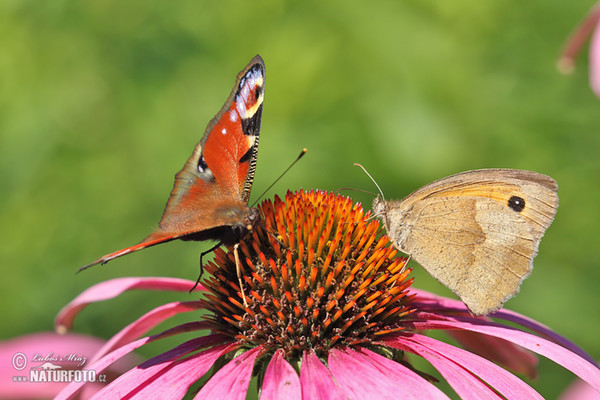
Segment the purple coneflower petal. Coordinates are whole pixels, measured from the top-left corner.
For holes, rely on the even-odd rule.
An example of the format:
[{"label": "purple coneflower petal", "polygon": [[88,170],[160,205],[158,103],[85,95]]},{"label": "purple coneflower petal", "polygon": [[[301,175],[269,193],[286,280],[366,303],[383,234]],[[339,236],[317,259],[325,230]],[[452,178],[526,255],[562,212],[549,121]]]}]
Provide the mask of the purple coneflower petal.
[{"label": "purple coneflower petal", "polygon": [[214,338],[204,337],[191,340],[169,351],[147,361],[116,380],[113,385],[107,387],[98,394],[99,398],[118,398],[126,395],[132,399],[183,398],[191,386],[199,380],[214,364],[218,358],[232,349],[233,344],[225,344],[213,347],[185,358],[181,357],[199,349],[213,344]]},{"label": "purple coneflower petal", "polygon": [[518,324],[540,335],[549,339],[553,342],[558,344],[568,349],[593,364],[596,364],[596,361],[582,349],[570,340],[554,332],[545,325],[523,315],[506,309],[503,309],[493,314],[494,318],[501,319]]},{"label": "purple coneflower petal", "polygon": [[484,358],[495,362],[505,367],[515,373],[523,374],[533,380],[537,375],[537,370],[538,358],[531,352],[515,344],[500,338],[492,337],[475,332],[458,330],[447,330],[447,334],[454,338],[463,348]]},{"label": "purple coneflower petal", "polygon": [[347,397],[337,385],[332,376],[329,370],[319,359],[314,352],[308,351],[303,354],[300,378],[302,386],[302,399],[337,400],[346,399]]},{"label": "purple coneflower petal", "polygon": [[[492,337],[475,332],[459,330],[450,330],[445,331],[456,340],[466,349],[485,358],[500,364],[514,372],[523,374],[532,379],[536,377],[537,371],[538,358],[528,350],[500,338]],[[464,303],[457,300],[443,298],[422,290],[411,288],[411,292],[416,294],[414,305],[424,311],[429,311],[450,315],[447,320],[452,320],[452,315],[471,317]],[[509,320],[517,323],[522,322],[533,329],[542,327],[535,325],[535,321],[522,319],[520,314],[514,313],[507,310],[501,310],[492,316]],[[490,321],[489,317],[477,317],[481,319]],[[543,326],[544,331],[550,331]]]},{"label": "purple coneflower petal", "polygon": [[560,400],[600,400],[600,393],[591,386],[585,382],[579,379],[578,379],[570,385],[558,398]]},{"label": "purple coneflower petal", "polygon": [[405,366],[366,349],[354,350],[350,348],[334,349],[330,352],[328,360],[329,367],[335,380],[346,394],[348,398],[365,399],[421,399],[448,399],[448,397],[435,386],[419,375]]},{"label": "purple coneflower petal", "polygon": [[[169,303],[159,307],[155,308],[124,328],[110,339],[94,357],[91,361],[95,361],[111,351],[129,342],[138,338],[165,320],[171,317],[185,312],[196,311],[203,308],[200,302],[194,301],[192,302],[183,302]],[[203,323],[199,326],[194,329],[208,329],[208,324]]]},{"label": "purple coneflower petal", "polygon": [[[397,346],[423,356],[433,364],[448,381],[463,399],[476,399],[485,394],[490,398],[499,398],[495,391],[508,399],[544,399],[535,390],[513,374],[484,358],[469,352],[423,335],[415,334],[405,338],[398,337],[393,345]],[[480,378],[492,387],[483,386],[487,389],[481,394],[473,393],[472,388],[477,386],[472,379],[477,379],[472,374]],[[464,378],[456,380],[456,375],[460,375],[465,370]],[[463,379],[472,381],[464,387]]]},{"label": "purple coneflower petal", "polygon": [[510,327],[492,322],[480,320],[459,321],[461,317],[457,317],[457,321],[441,321],[431,320],[424,322],[414,322],[413,324],[416,329],[462,329],[481,333],[505,339],[546,357],[574,373],[600,391],[600,377],[597,366],[572,351],[550,341],[523,331]]},{"label": "purple coneflower petal", "polygon": [[[582,349],[571,341],[564,337],[554,332],[545,325],[516,312],[505,309],[502,309],[490,315],[495,318],[515,323],[541,335],[548,338],[555,343],[559,344],[577,354],[591,363],[595,365],[596,361]],[[419,289],[411,288],[411,293],[417,294],[413,303],[415,307],[422,311],[434,311],[438,315],[428,315],[425,319],[431,318],[437,320],[444,319],[443,314],[450,316],[454,314],[455,310],[458,314],[457,318],[449,317],[445,320],[456,320],[461,314],[465,315],[462,311],[469,312],[464,304],[457,300],[441,297]],[[462,317],[461,321],[473,321],[472,316],[466,319]],[[489,321],[490,320],[489,319],[479,319]]]},{"label": "purple coneflower petal", "polygon": [[589,58],[589,63],[590,67],[589,75],[590,85],[596,96],[600,97],[600,30],[597,24],[596,26],[590,40]]},{"label": "purple coneflower petal", "polygon": [[[155,370],[149,370],[150,366],[162,362],[176,359],[184,355],[204,347],[221,344],[224,340],[223,336],[219,335],[212,335],[193,339],[184,343],[143,363],[146,369],[140,371],[140,365],[124,374],[104,389],[109,390],[117,390],[123,393],[128,393],[134,389],[127,387],[128,382],[132,382],[132,387],[137,389],[143,382],[139,374],[152,374]],[[165,337],[162,333],[150,337],[146,337],[127,344],[113,351],[89,366],[89,369],[93,369],[98,374],[99,374],[119,359],[146,344]],[[72,382],[57,396],[56,400],[71,399],[80,390],[85,383],[81,382]],[[165,366],[155,367],[159,370]]]},{"label": "purple coneflower petal", "polygon": [[559,71],[563,73],[570,73],[573,71],[576,57],[587,40],[591,35],[589,53],[589,76],[590,86],[598,98],[600,95],[600,31],[599,27],[600,23],[600,2],[596,2],[590,11],[584,18],[567,40],[563,50],[562,51],[557,66]]},{"label": "purple coneflower petal", "polygon": [[[9,340],[0,343],[0,360],[4,360],[0,365],[0,398],[50,398],[56,396],[67,384],[55,382],[20,382],[16,383],[12,380],[14,376],[26,376],[30,368],[38,365],[34,361],[34,355],[40,355],[55,354],[59,355],[72,354],[89,359],[105,342],[99,338],[78,334],[59,335],[52,332],[45,332],[22,336]],[[89,361],[82,365],[56,360],[51,362],[66,369],[78,369],[82,368],[89,369]],[[121,372],[125,371],[132,366],[131,359],[112,368],[116,371]],[[20,371],[15,368],[20,360],[12,357],[21,353],[28,364]],[[101,384],[88,385],[93,393],[100,389]]]},{"label": "purple coneflower petal", "polygon": [[[75,316],[90,303],[107,300],[118,296],[124,292],[129,290],[140,289],[152,290],[189,291],[194,284],[194,282],[187,280],[175,278],[153,277],[137,278],[122,278],[109,280],[95,285],[89,288],[83,292],[63,308],[58,314],[55,321],[55,327],[58,333],[62,333],[70,329]],[[200,284],[195,290],[204,290]]]},{"label": "purple coneflower petal", "polygon": [[202,388],[194,398],[195,399],[245,400],[256,358],[261,355],[264,350],[260,347],[256,347],[243,353],[229,362],[218,371]]},{"label": "purple coneflower petal", "polygon": [[302,390],[300,380],[294,368],[285,360],[282,350],[277,350],[270,361],[264,377],[260,398],[266,400],[302,400]]},{"label": "purple coneflower petal", "polygon": [[[146,337],[130,343],[125,346],[123,346],[109,354],[103,358],[87,367],[93,370],[98,374],[100,374],[111,365],[118,360],[129,353],[151,341],[151,338]],[[85,382],[79,382],[73,381],[63,390],[59,393],[55,400],[72,399],[82,388]]]},{"label": "purple coneflower petal", "polygon": [[442,375],[459,396],[464,399],[497,399],[501,398],[497,394],[478,378],[471,373],[460,364],[424,346],[406,341],[399,343],[393,344],[398,348],[406,350],[422,357],[432,364]]}]

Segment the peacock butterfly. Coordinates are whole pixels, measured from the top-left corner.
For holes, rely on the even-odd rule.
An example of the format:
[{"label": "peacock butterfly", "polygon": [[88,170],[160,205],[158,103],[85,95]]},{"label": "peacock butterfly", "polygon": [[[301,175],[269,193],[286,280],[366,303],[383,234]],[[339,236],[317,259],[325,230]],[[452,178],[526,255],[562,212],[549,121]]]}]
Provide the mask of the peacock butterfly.
[{"label": "peacock butterfly", "polygon": [[222,108],[207,126],[203,138],[197,145],[181,171],[176,174],[174,186],[157,229],[143,240],[137,244],[106,255],[81,268],[80,271],[97,264],[104,264],[113,259],[139,250],[176,239],[197,241],[218,240],[217,248],[222,244],[231,245],[237,243],[261,221],[258,209],[247,206],[255,170],[264,97],[265,67],[262,58],[257,54],[238,75],[233,90]]}]

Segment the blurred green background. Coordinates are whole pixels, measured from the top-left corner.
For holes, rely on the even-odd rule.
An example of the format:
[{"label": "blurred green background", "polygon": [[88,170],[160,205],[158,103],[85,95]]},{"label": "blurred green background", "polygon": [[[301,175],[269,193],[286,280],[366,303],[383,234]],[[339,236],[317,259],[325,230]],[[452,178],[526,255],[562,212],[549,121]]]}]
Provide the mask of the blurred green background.
[{"label": "blurred green background", "polygon": [[[507,307],[545,323],[600,359],[600,256],[597,251],[600,225],[600,100],[588,89],[585,53],[574,76],[558,75],[555,64],[565,39],[594,2],[590,1],[388,1],[352,3],[345,1],[194,1],[162,2],[156,1],[48,2],[8,0],[0,3],[0,230],[2,339],[50,328],[58,310],[84,289],[107,278],[149,275],[196,278],[199,252],[209,244],[175,242],[152,248],[75,276],[77,268],[108,252],[136,243],[158,222],[174,178],[201,137],[206,125],[224,102],[240,69],[258,52],[266,61],[267,79],[260,149],[252,199],[256,198],[305,146],[310,152],[268,196],[302,187],[335,190],[344,186],[374,191],[373,184],[352,162],[364,163],[389,198],[398,198],[431,181],[464,170],[488,167],[527,168],[553,176],[560,183],[558,215],[543,240],[533,273]],[[87,308],[76,322],[75,330],[107,338],[151,307],[182,296],[139,292]],[[540,377],[531,384],[547,398],[555,398],[574,376],[551,362],[541,360]],[[416,267],[415,286],[448,296],[448,291]],[[372,195],[345,192],[369,207]]]}]

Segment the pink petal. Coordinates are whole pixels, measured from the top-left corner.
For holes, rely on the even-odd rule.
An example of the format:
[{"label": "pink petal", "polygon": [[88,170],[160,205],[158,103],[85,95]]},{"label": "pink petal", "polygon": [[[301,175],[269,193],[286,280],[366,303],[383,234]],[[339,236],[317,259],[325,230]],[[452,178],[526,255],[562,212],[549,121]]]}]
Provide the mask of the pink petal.
[{"label": "pink petal", "polygon": [[468,308],[461,301],[439,296],[429,292],[411,287],[409,295],[415,294],[412,304],[416,309],[427,311],[427,310],[434,311],[445,311],[450,314],[453,311],[469,313]]},{"label": "pink petal", "polygon": [[557,65],[559,72],[566,74],[573,72],[574,66],[575,58],[583,46],[598,24],[600,17],[600,4],[598,1],[585,18],[579,24],[567,40],[559,59]]},{"label": "pink petal", "polygon": [[346,399],[344,392],[337,386],[330,372],[324,364],[319,359],[313,351],[309,351],[304,353],[302,361],[300,378],[302,386],[302,399],[336,400]]},{"label": "pink petal", "polygon": [[552,341],[568,349],[577,354],[591,363],[596,364],[595,360],[582,349],[570,340],[552,331],[549,327],[521,314],[505,309],[503,309],[493,314],[493,318],[509,321],[515,323],[543,336]]},{"label": "pink petal", "polygon": [[231,343],[215,346],[186,358],[180,357],[212,344],[212,337],[204,337],[191,340],[142,364],[119,378],[98,393],[97,398],[121,398],[125,396],[130,399],[183,398],[191,386],[199,380],[214,364],[217,359],[228,352],[235,346]]},{"label": "pink petal", "polygon": [[535,378],[537,374],[537,370],[538,358],[529,351],[503,339],[493,337],[469,331],[459,330],[449,330],[445,331],[456,340],[463,348],[484,358],[502,365],[513,372],[525,375],[531,379]]},{"label": "pink petal", "polygon": [[435,386],[405,366],[366,349],[355,350],[348,348],[334,349],[330,352],[328,362],[330,371],[341,389],[346,393],[347,398],[366,399],[424,399],[448,399],[448,397]]},{"label": "pink petal", "polygon": [[[488,359],[501,364],[515,372],[525,374],[531,378],[535,377],[537,373],[537,357],[520,347],[514,344],[501,339],[479,334],[474,332],[457,330],[450,330],[446,332],[458,341],[465,348]],[[470,318],[474,318],[490,320],[488,317],[471,317],[465,305],[459,301],[438,296],[422,290],[416,289],[411,289],[411,292],[416,294],[413,304],[417,309],[425,311],[432,311],[449,315],[448,320],[454,320],[450,315],[461,315]],[[499,318],[508,315],[520,316],[521,315],[507,310],[500,310],[492,316]],[[536,321],[529,320],[531,323]]]},{"label": "pink petal", "polygon": [[245,400],[256,358],[261,355],[265,350],[261,347],[256,347],[247,351],[230,361],[224,366],[212,377],[206,383],[193,399],[218,399],[228,400],[230,399]]},{"label": "pink petal", "polygon": [[[420,354],[423,353],[436,354],[454,363],[453,369],[464,368],[480,378],[506,398],[511,399],[520,399],[524,398],[533,399],[543,399],[536,391],[520,379],[497,365],[486,359],[459,348],[423,335],[416,334],[405,337],[398,336],[391,345],[404,349],[404,344],[426,358],[426,354]],[[444,369],[440,369],[436,366],[445,377],[444,373],[449,371]],[[466,395],[456,390],[462,396]],[[493,394],[491,398],[497,398]]]},{"label": "pink petal", "polygon": [[[96,372],[99,375],[107,368],[117,360],[149,342],[152,341],[151,338],[146,337],[130,343],[116,350],[86,368],[96,371]],[[83,382],[72,382],[56,396],[55,400],[72,399],[82,388],[87,383]]]},{"label": "pink petal", "polygon": [[266,370],[261,391],[260,398],[266,400],[302,400],[302,390],[299,376],[291,365],[287,362],[283,356],[283,351],[280,349],[275,352]]},{"label": "pink petal", "polygon": [[572,384],[560,395],[559,400],[600,400],[600,393],[588,384],[578,379]]},{"label": "pink petal", "polygon": [[461,365],[445,357],[440,354],[414,342],[405,341],[401,343],[399,342],[393,344],[388,342],[388,345],[416,354],[422,357],[432,364],[442,375],[459,396],[461,399],[496,399],[501,398],[479,379],[468,371]]},{"label": "pink petal", "polygon": [[[94,357],[92,361],[95,361],[111,351],[129,342],[138,338],[152,329],[165,320],[175,315],[185,312],[196,311],[203,308],[201,303],[197,301],[191,302],[179,302],[166,304],[156,308],[145,314],[132,323],[127,326],[111,338]],[[208,323],[198,324],[197,329],[208,329]]]},{"label": "pink petal", "polygon": [[[78,313],[89,304],[94,302],[107,300],[116,297],[129,290],[139,289],[152,290],[167,290],[183,292],[188,291],[192,288],[195,282],[187,280],[174,278],[163,278],[157,277],[139,278],[122,278],[105,281],[88,288],[63,308],[59,313],[55,321],[55,327],[58,333],[64,333],[72,327],[73,320]],[[200,285],[196,290],[205,290]]]},{"label": "pink petal", "polygon": [[415,328],[420,330],[433,329],[463,329],[478,332],[510,341],[534,352],[543,355],[574,373],[600,391],[600,370],[596,366],[572,351],[538,336],[503,325],[482,320],[472,319],[468,322],[459,322],[457,316],[457,321],[439,321],[431,320],[424,322],[413,322],[412,324]]},{"label": "pink petal", "polygon": [[[474,319],[482,319],[474,317],[461,318],[465,311],[468,311],[465,305],[459,301],[438,296],[422,290],[411,288],[411,292],[416,294],[415,303],[420,310],[428,310],[441,313],[436,315],[429,315],[423,316],[423,320],[432,319],[441,319],[453,321],[457,319],[464,321],[470,321]],[[546,326],[530,318],[516,312],[505,309],[502,309],[490,315],[495,318],[513,322],[540,334],[554,342],[561,345],[579,355],[591,363],[595,364],[597,362],[582,349],[566,338],[554,332]]]},{"label": "pink petal", "polygon": [[[125,355],[146,344],[164,337],[161,333],[150,337],[142,338],[121,347],[108,354],[88,367],[99,374],[116,361]],[[184,352],[194,351],[203,346],[214,345],[223,343],[225,337],[221,335],[210,335],[210,336],[193,339],[171,350],[173,352],[181,351]],[[69,399],[74,397],[85,383],[83,382],[73,382],[55,398],[58,399]],[[162,357],[167,357],[172,353],[166,352],[143,363],[144,366],[149,366],[150,362],[155,362]],[[132,373],[129,370],[126,375]],[[121,377],[117,379],[123,379]]]},{"label": "pink petal", "polygon": [[597,97],[600,97],[600,30],[597,25],[596,25],[590,41],[589,57],[590,69],[589,73],[590,85]]},{"label": "pink petal", "polygon": [[35,361],[36,357],[46,359],[54,365],[59,365],[64,369],[68,370],[87,368],[87,362],[61,360],[62,356],[72,354],[87,360],[103,345],[104,341],[98,338],[77,334],[59,335],[52,332],[46,332],[22,336],[9,340],[0,343],[0,360],[4,360],[0,365],[0,393],[2,398],[52,398],[68,385],[66,383],[44,382],[13,382],[13,377],[18,376],[29,377],[30,369],[42,365],[45,361]]}]

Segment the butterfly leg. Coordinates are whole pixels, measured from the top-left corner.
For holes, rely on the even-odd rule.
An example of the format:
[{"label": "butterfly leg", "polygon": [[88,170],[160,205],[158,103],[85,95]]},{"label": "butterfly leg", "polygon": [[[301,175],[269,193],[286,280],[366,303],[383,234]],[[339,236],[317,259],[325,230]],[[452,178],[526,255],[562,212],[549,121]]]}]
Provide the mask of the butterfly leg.
[{"label": "butterfly leg", "polygon": [[194,285],[190,290],[190,293],[194,291],[199,284],[201,278],[203,274],[203,262],[202,260],[203,256],[212,252],[218,248],[224,243],[220,241],[214,246],[208,250],[200,254],[200,271],[197,279]]},{"label": "butterfly leg", "polygon": [[241,275],[241,265],[239,257],[239,243],[236,243],[233,248],[234,255],[236,266],[236,270],[239,283],[240,290],[242,295],[243,302],[245,307],[248,307],[244,291],[243,286]]},{"label": "butterfly leg", "polygon": [[[408,264],[411,259],[411,255],[409,254],[407,254],[407,258],[401,270],[403,273],[405,269],[406,269]],[[397,282],[394,282],[391,287],[394,287],[396,283]]]},{"label": "butterfly leg", "polygon": [[410,254],[407,254],[407,258],[406,262],[405,262],[403,267],[402,270],[403,271],[407,268],[408,264],[410,261],[412,257]]},{"label": "butterfly leg", "polygon": [[275,240],[281,247],[286,248],[288,248],[287,247],[280,238],[282,236],[280,236],[275,232],[273,230],[273,232],[266,228],[265,227],[265,232]]}]

